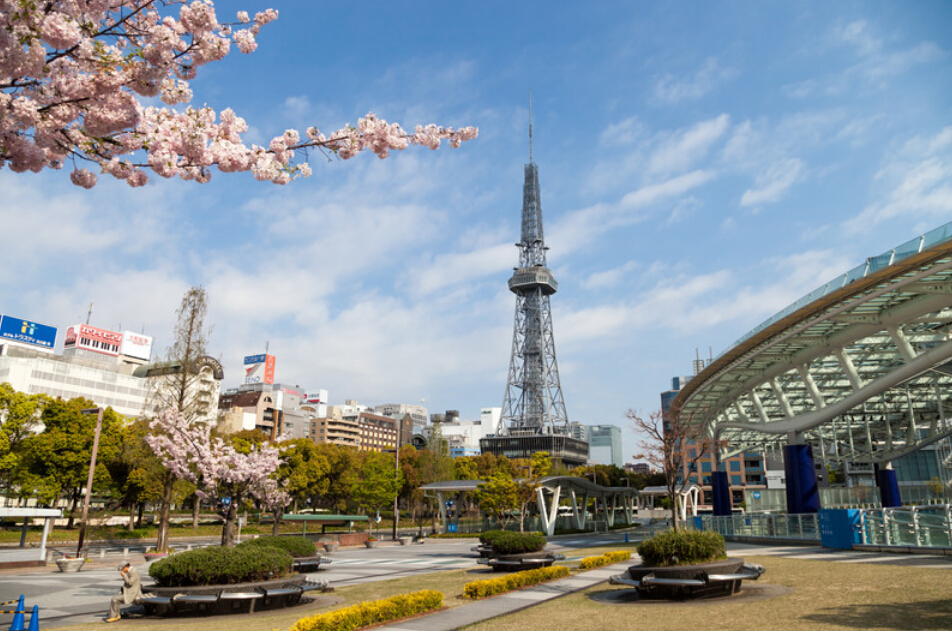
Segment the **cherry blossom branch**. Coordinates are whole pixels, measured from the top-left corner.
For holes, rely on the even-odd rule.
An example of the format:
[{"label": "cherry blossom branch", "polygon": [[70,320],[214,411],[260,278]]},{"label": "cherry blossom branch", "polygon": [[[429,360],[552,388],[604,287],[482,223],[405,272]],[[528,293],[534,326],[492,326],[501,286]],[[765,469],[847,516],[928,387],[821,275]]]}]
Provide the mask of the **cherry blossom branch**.
[{"label": "cherry blossom branch", "polygon": [[[269,9],[251,16],[239,10],[236,23],[220,23],[210,0],[72,0],[68,2],[17,3],[14,10],[0,11],[0,167],[19,172],[59,168],[69,156],[97,165],[100,171],[139,187],[147,183],[149,170],[163,177],[207,182],[214,168],[223,172],[251,172],[257,179],[282,184],[311,174],[307,149],[318,148],[346,160],[365,150],[385,159],[390,152],[416,145],[437,149],[444,140],[454,147],[477,137],[478,129],[419,126],[412,134],[371,114],[326,136],[313,127],[307,130],[303,141],[295,129],[273,139],[266,148],[242,143],[249,126],[229,108],[217,113],[209,107],[174,110],[170,106],[190,103],[192,93],[189,84],[200,66],[225,58],[233,42],[242,53],[256,50],[260,29],[278,17],[277,11]],[[86,168],[75,168],[69,176],[75,184],[90,189],[99,177]],[[160,96],[166,107],[145,106],[139,99]],[[296,161],[297,150],[303,151],[303,161]]]}]

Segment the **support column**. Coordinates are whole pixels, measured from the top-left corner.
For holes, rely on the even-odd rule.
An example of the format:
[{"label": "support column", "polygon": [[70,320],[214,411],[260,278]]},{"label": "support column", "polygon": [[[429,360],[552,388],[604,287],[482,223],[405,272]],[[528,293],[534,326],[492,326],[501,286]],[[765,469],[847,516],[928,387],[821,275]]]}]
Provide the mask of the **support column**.
[{"label": "support column", "polygon": [[789,514],[818,513],[820,508],[819,495],[812,448],[809,444],[789,444],[784,447],[784,461],[786,484],[787,510]]},{"label": "support column", "polygon": [[887,463],[884,467],[879,469],[877,473],[877,482],[880,491],[882,506],[884,508],[893,508],[902,506],[901,494],[899,489],[895,470],[892,467],[892,463]]},{"label": "support column", "polygon": [[729,482],[728,475],[721,457],[720,448],[714,448],[715,466],[715,470],[712,474],[713,510],[713,516],[730,516],[732,513],[732,500]]}]

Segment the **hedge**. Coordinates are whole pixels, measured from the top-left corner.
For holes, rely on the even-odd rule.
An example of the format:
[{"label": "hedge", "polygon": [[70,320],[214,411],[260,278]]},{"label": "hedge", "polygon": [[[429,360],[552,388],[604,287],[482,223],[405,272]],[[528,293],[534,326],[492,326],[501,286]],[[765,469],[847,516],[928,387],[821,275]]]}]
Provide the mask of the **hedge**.
[{"label": "hedge", "polygon": [[552,566],[548,567],[518,572],[495,578],[467,583],[463,590],[463,596],[472,599],[478,599],[497,594],[567,576],[571,573],[567,566]]},{"label": "hedge", "polygon": [[393,621],[442,608],[444,595],[439,591],[423,590],[418,592],[394,596],[386,599],[364,602],[345,608],[300,619],[292,626],[291,631],[351,631],[363,627]]},{"label": "hedge", "polygon": [[249,548],[270,547],[279,548],[285,550],[295,558],[310,557],[317,555],[316,547],[314,543],[302,536],[271,536],[269,535],[247,540],[237,545],[236,548]]},{"label": "hedge", "polygon": [[640,543],[637,549],[644,565],[649,567],[683,565],[689,565],[714,561],[726,558],[725,542],[723,536],[715,532],[688,531],[682,530],[678,531],[670,530],[656,534]]},{"label": "hedge", "polygon": [[546,546],[546,537],[541,533],[535,532],[527,533],[523,533],[504,531],[491,537],[489,545],[491,545],[495,553],[503,555],[531,553],[540,551]]},{"label": "hedge", "polygon": [[155,562],[149,567],[149,574],[160,587],[176,587],[229,584],[267,580],[284,577],[292,574],[293,558],[287,551],[272,547],[238,547],[232,548],[216,546],[178,553]]},{"label": "hedge", "polygon": [[580,564],[580,569],[587,570],[622,561],[629,559],[631,555],[630,551],[620,550],[622,551],[611,551],[601,555],[583,558]]}]

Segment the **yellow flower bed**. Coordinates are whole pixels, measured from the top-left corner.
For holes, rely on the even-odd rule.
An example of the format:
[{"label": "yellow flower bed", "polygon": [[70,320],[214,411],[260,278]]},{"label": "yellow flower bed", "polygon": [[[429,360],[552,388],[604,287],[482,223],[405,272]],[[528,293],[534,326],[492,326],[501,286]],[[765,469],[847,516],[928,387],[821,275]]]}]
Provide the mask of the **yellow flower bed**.
[{"label": "yellow flower bed", "polygon": [[423,590],[415,593],[399,595],[384,599],[360,603],[349,607],[300,619],[292,627],[291,631],[349,631],[376,624],[387,622],[442,608],[444,595],[440,592],[433,590]]},{"label": "yellow flower bed", "polygon": [[463,596],[472,599],[477,599],[510,591],[521,587],[533,585],[569,575],[571,570],[565,566],[552,566],[545,568],[541,568],[508,574],[497,578],[471,582],[464,585]]},{"label": "yellow flower bed", "polygon": [[584,570],[588,570],[626,560],[631,557],[631,551],[613,551],[597,556],[583,558],[580,564],[580,569]]}]

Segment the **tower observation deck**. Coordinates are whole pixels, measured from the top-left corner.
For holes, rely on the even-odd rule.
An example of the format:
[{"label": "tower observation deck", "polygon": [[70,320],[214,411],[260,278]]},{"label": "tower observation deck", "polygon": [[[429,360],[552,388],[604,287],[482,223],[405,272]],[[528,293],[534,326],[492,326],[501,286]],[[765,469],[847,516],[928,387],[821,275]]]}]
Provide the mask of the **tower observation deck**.
[{"label": "tower observation deck", "polygon": [[516,245],[520,250],[519,263],[507,285],[516,297],[514,332],[510,365],[499,434],[480,440],[482,451],[510,457],[529,457],[533,452],[546,451],[569,467],[586,464],[588,456],[588,444],[569,436],[569,423],[561,388],[556,357],[550,303],[550,297],[557,292],[558,284],[546,263],[546,247],[544,242],[538,168],[532,160],[531,146],[532,130],[530,121],[530,161],[525,168],[521,239]]}]

